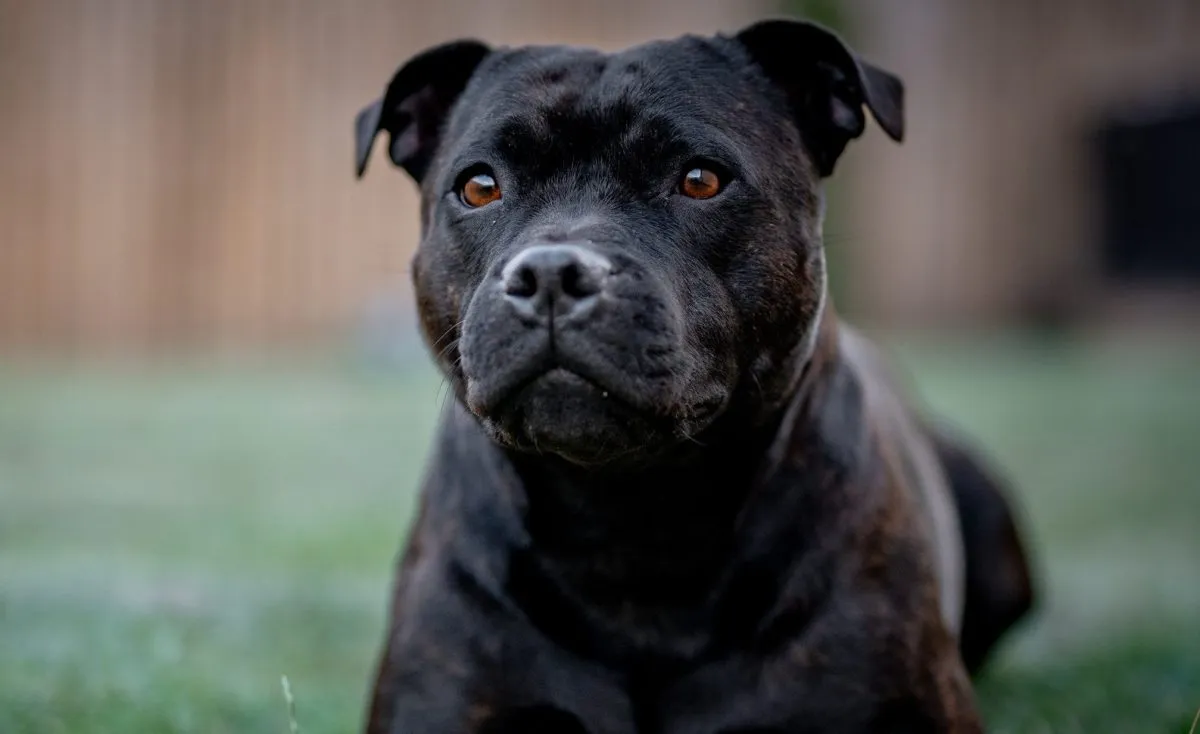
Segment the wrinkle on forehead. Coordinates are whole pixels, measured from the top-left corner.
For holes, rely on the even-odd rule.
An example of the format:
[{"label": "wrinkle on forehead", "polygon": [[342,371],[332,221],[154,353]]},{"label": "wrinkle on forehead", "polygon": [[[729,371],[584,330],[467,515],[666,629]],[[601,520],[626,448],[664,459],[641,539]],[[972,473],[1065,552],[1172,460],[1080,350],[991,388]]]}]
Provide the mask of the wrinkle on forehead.
[{"label": "wrinkle on forehead", "polygon": [[[465,97],[470,98],[468,117],[486,116],[492,119],[540,111],[542,117],[552,118],[556,112],[588,109],[601,110],[610,105],[623,104],[647,110],[674,111],[719,124],[723,113],[744,105],[744,89],[736,81],[744,61],[725,44],[701,37],[685,37],[673,40],[652,42],[610,55],[587,47],[541,46],[499,51],[483,63]],[[724,76],[727,83],[714,83],[714,76]]]}]

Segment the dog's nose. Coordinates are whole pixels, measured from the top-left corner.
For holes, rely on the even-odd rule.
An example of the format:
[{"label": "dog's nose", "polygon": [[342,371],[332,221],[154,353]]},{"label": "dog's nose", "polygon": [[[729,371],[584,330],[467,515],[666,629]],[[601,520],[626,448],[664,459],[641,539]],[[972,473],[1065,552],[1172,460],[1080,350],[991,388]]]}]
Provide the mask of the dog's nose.
[{"label": "dog's nose", "polygon": [[590,304],[596,301],[612,268],[611,262],[603,256],[581,246],[569,244],[533,245],[514,257],[502,271],[503,288],[507,299],[519,311],[528,315],[543,317],[561,317],[579,314]]}]

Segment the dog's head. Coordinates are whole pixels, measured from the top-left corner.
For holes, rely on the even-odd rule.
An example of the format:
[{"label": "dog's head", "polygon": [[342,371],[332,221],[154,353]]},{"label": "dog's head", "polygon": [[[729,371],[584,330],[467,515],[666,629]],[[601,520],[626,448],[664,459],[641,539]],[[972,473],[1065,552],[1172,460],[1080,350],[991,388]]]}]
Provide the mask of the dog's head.
[{"label": "dog's head", "polygon": [[512,447],[553,453],[581,465],[644,458],[698,435],[725,414],[753,415],[776,409],[787,400],[810,353],[826,291],[821,236],[821,185],[849,141],[863,133],[868,109],[891,138],[903,137],[902,86],[897,78],[858,59],[833,33],[807,22],[765,21],[732,36],[688,37],[643,45],[615,54],[562,46],[495,49],[471,40],[430,48],[400,68],[381,97],[356,119],[358,174],[362,176],[376,135],[386,130],[391,158],[422,186],[422,238],[412,270],[424,336],[459,398],[499,442]]}]

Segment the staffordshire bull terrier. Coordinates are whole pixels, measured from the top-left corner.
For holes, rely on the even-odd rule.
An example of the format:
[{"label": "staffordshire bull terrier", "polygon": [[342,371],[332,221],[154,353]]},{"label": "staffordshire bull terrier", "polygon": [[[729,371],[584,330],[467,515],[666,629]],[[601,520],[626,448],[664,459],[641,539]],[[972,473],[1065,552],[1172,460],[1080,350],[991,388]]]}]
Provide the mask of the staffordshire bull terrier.
[{"label": "staffordshire bull terrier", "polygon": [[401,557],[365,730],[371,734],[764,734],[982,731],[969,676],[1032,603],[1030,574],[1001,482],[962,440],[916,411],[869,342],[838,320],[827,292],[822,240],[822,187],[848,142],[864,133],[868,113],[897,142],[904,133],[903,83],[859,57],[833,33],[809,22],[771,19],[731,34],[653,42],[615,54],[561,46],[499,48],[467,39],[430,48],[401,66],[380,98],[357,116],[357,173],[363,175],[376,136],[385,131],[391,160],[420,185],[422,238],[411,267],[421,330],[454,395],[441,419],[409,541]]}]

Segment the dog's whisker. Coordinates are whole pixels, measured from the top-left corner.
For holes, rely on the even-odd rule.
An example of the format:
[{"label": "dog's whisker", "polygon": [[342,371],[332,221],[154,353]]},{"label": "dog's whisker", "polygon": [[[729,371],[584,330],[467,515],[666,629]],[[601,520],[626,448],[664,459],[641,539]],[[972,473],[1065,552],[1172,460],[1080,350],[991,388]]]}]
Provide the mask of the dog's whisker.
[{"label": "dog's whisker", "polygon": [[465,319],[459,321],[451,326],[440,336],[433,342],[433,348],[437,349],[443,339],[452,334],[456,333],[459,328],[465,323]]},{"label": "dog's whisker", "polygon": [[680,429],[679,434],[681,438],[700,447],[704,447],[706,444],[700,441],[688,431],[684,429]]},{"label": "dog's whisker", "polygon": [[750,376],[756,388],[758,395],[760,399],[765,396],[765,392],[762,385],[760,380],[756,372],[750,371]]},{"label": "dog's whisker", "polygon": [[[446,355],[450,351],[457,348],[460,342],[460,339],[455,339],[440,350],[435,357],[435,361],[440,362]],[[457,360],[461,360],[461,355],[455,359]]]}]

